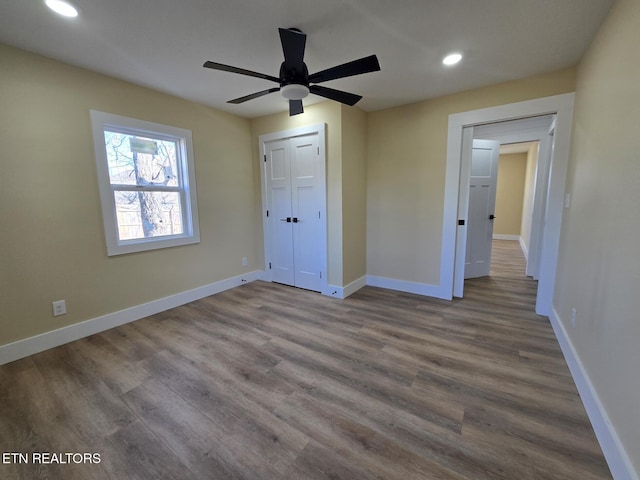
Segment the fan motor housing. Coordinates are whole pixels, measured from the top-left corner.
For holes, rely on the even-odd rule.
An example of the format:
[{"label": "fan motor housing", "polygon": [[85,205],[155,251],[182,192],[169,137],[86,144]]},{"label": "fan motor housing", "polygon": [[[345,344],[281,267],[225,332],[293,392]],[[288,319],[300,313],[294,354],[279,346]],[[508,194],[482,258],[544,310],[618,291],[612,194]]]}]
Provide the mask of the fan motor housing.
[{"label": "fan motor housing", "polygon": [[279,75],[280,81],[280,86],[283,87],[290,84],[295,84],[304,85],[308,87],[309,84],[308,79],[309,76],[307,67],[305,63],[303,63],[304,70],[301,73],[296,70],[287,70],[285,67],[285,62],[282,62]]}]

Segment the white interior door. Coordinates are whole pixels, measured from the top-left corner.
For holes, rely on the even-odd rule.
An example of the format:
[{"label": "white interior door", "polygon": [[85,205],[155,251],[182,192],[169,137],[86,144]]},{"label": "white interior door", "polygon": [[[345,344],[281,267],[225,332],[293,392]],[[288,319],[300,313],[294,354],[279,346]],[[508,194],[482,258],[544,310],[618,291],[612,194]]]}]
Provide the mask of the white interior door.
[{"label": "white interior door", "polygon": [[465,267],[465,279],[488,276],[490,272],[492,242],[498,166],[500,144],[496,141],[482,140],[473,140],[473,145],[471,158],[467,237]]},{"label": "white interior door", "polygon": [[290,285],[295,285],[293,246],[293,233],[291,191],[291,171],[290,150],[288,140],[277,140],[265,144],[265,163],[267,190],[270,220],[267,224],[269,228],[266,233],[271,239],[271,248],[269,264],[273,281]]},{"label": "white interior door", "polygon": [[324,185],[319,182],[319,151],[317,134],[290,138],[291,164],[291,170],[293,249],[295,276],[294,285],[298,287],[317,291],[321,291],[322,257],[321,253],[323,246],[321,242],[324,217],[322,219],[319,192],[324,189]]},{"label": "white interior door", "polygon": [[264,142],[265,180],[266,199],[268,212],[265,223],[266,246],[265,254],[272,281],[315,291],[322,291],[324,284],[323,273],[326,262],[326,240],[324,158],[321,154],[319,134],[313,133]]}]

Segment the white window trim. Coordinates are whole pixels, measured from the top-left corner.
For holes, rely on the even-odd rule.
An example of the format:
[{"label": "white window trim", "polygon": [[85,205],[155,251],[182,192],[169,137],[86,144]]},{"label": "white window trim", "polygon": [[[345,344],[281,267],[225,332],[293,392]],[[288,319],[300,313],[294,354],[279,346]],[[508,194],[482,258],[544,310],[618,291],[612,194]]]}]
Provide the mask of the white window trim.
[{"label": "white window trim", "polygon": [[[179,128],[92,110],[90,112],[103,220],[108,257],[112,256],[191,244],[199,243],[200,239],[197,204],[194,157],[191,131]],[[183,205],[185,222],[183,234],[131,240],[119,240],[116,213],[113,197],[113,189],[110,183],[103,132],[110,127],[119,131],[128,130],[132,133],[169,138],[177,141],[181,149],[182,158],[187,160],[182,162],[180,175],[183,187],[179,189],[182,193],[181,198]]]}]

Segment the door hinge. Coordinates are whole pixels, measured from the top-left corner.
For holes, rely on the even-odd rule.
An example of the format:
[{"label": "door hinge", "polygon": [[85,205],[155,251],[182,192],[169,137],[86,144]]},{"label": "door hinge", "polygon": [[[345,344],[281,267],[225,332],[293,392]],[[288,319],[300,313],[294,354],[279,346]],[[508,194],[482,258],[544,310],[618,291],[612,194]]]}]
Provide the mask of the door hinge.
[{"label": "door hinge", "polygon": [[319,147],[317,147],[317,154],[319,155],[320,154],[319,149]]},{"label": "door hinge", "polygon": [[465,220],[463,219],[459,219],[458,221],[458,225],[460,226],[464,226],[465,224]]},{"label": "door hinge", "polygon": [[265,153],[263,156],[264,160],[265,163],[267,161],[267,157]]},{"label": "door hinge", "polygon": [[322,273],[320,270],[319,275],[320,273],[320,279],[322,279]]},{"label": "door hinge", "polygon": [[269,269],[272,269],[272,265],[270,261],[269,264]]},{"label": "door hinge", "polygon": [[321,213],[322,212],[318,211],[318,216],[319,220],[321,217]]},{"label": "door hinge", "polygon": [[269,210],[266,210],[266,216],[269,217]]}]

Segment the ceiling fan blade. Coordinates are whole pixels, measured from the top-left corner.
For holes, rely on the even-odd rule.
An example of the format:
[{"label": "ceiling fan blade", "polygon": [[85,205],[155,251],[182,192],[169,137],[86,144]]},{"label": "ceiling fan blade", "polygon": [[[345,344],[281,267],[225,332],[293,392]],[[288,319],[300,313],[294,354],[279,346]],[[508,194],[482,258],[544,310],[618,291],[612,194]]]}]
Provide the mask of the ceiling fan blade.
[{"label": "ceiling fan blade", "polygon": [[279,28],[279,32],[285,60],[284,63],[286,71],[295,71],[301,73],[305,72],[305,66],[303,61],[307,35],[295,29],[287,29]]},{"label": "ceiling fan blade", "polygon": [[362,97],[362,96],[350,93],[321,86],[313,85],[309,87],[311,93],[351,106],[355,105]]},{"label": "ceiling fan blade", "polygon": [[289,100],[289,112],[290,116],[292,116],[300,114],[304,112],[302,100]]},{"label": "ceiling fan blade", "polygon": [[280,84],[280,79],[276,77],[240,68],[222,64],[208,61],[203,64],[203,67],[218,70],[250,76],[273,81]]},{"label": "ceiling fan blade", "polygon": [[369,56],[327,69],[313,74],[309,76],[309,83],[319,83],[341,78],[367,73],[380,70],[380,66],[376,55]]},{"label": "ceiling fan blade", "polygon": [[279,91],[280,89],[279,87],[275,87],[252,94],[241,97],[229,101],[226,103],[238,104],[243,103],[249,100],[255,99],[268,94]]}]

